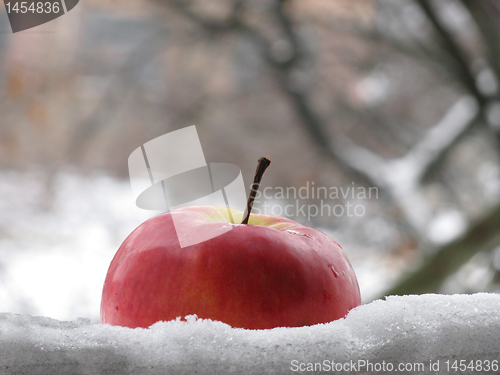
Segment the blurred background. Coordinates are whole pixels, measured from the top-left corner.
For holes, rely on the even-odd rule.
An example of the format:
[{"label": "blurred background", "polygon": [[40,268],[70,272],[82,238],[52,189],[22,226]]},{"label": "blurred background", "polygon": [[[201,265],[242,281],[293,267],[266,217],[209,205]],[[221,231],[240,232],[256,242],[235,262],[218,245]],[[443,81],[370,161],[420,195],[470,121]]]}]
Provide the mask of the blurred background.
[{"label": "blurred background", "polygon": [[[238,164],[249,189],[258,157],[269,156],[273,161],[262,182],[269,194],[260,198],[255,208],[283,215],[328,233],[343,246],[358,276],[364,303],[392,294],[500,292],[500,92],[500,3],[496,0],[196,0],[82,0],[71,12],[46,24],[13,35],[4,7],[0,12],[0,311],[70,319],[85,317],[98,321],[102,285],[110,262],[119,245],[134,228],[156,213],[135,208],[128,178],[127,158],[134,149],[157,136],[191,125],[196,125],[207,161]],[[310,214],[324,204],[344,208],[334,214]],[[278,192],[302,187],[309,193],[300,197]],[[328,197],[313,195],[312,186],[328,189]],[[288,205],[295,207],[287,216],[282,209]],[[347,214],[348,205],[358,210]]]}]

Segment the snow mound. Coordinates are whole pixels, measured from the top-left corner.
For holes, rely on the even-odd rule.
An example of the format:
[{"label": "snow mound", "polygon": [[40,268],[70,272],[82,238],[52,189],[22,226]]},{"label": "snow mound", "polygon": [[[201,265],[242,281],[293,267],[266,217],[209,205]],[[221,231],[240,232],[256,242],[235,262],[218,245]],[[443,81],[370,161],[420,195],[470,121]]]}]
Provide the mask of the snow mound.
[{"label": "snow mound", "polygon": [[[433,295],[390,297],[361,306],[351,311],[345,319],[308,327],[256,330],[234,329],[223,323],[189,316],[186,321],[159,322],[148,329],[132,329],[92,323],[85,319],[67,322],[47,318],[5,313],[0,314],[0,374],[246,374],[329,373],[355,374],[414,373],[424,374],[471,373],[498,373],[500,354],[500,295],[481,293],[472,295]],[[458,370],[460,365],[469,366],[463,371]],[[492,371],[484,371],[487,365]]]}]

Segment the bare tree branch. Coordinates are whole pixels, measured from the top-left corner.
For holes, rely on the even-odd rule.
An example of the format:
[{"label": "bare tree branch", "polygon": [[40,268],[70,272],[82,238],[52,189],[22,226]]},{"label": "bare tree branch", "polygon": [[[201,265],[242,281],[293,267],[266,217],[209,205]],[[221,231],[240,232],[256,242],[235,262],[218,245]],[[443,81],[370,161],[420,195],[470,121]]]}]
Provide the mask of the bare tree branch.
[{"label": "bare tree branch", "polygon": [[422,9],[430,21],[441,38],[443,48],[452,56],[455,63],[455,67],[459,75],[459,81],[463,83],[468,91],[474,95],[478,101],[480,106],[483,107],[487,102],[487,100],[477,87],[475,78],[470,69],[469,62],[462,49],[451,33],[443,24],[442,20],[438,17],[429,0],[416,0],[417,3]]},{"label": "bare tree branch", "polygon": [[500,6],[497,1],[485,0],[480,1],[472,0],[461,0],[461,3],[467,8],[475,22],[482,36],[483,41],[487,44],[487,58],[489,61],[490,65],[495,72],[497,77],[497,82],[500,75],[500,45],[499,41],[500,33],[500,24],[498,20],[500,17]]},{"label": "bare tree branch", "polygon": [[222,20],[210,19],[193,11],[190,6],[190,1],[176,0],[169,0],[168,3],[172,5],[180,12],[204,28],[208,32],[212,34],[215,33],[224,33],[236,29],[241,23],[241,19],[244,9],[244,2],[241,0],[235,0],[232,2],[231,13],[227,18]]},{"label": "bare tree branch", "polygon": [[[290,100],[294,108],[301,119],[305,129],[317,146],[337,164],[349,173],[354,173],[360,178],[387,191],[401,210],[411,226],[422,238],[426,238],[426,232],[432,213],[420,189],[421,179],[430,166],[438,160],[470,126],[476,118],[478,111],[475,100],[469,97],[464,97],[451,107],[439,123],[434,126],[430,132],[403,157],[395,160],[388,160],[357,144],[344,135],[336,135],[333,143],[326,131],[327,124],[312,106],[307,92],[298,89],[290,83],[290,76],[302,57],[303,50],[300,39],[286,10],[287,0],[276,0],[271,8],[289,47],[288,58],[284,59],[274,53],[272,42],[263,37],[260,33],[245,23],[224,21],[218,29],[227,31],[226,24],[237,25],[236,30],[251,38],[258,47],[267,62],[274,70],[280,87]],[[184,9],[183,13],[195,21],[212,29],[214,25],[190,11]],[[185,8],[187,4],[174,0],[176,7]]]},{"label": "bare tree branch", "polygon": [[374,28],[369,28],[363,25],[350,24],[340,23],[341,24],[321,22],[321,26],[339,34],[345,34],[358,36],[361,39],[377,46],[376,48],[387,47],[396,52],[410,57],[416,60],[423,62],[427,64],[432,63],[436,67],[440,68],[454,64],[453,57],[448,53],[444,52],[442,48],[438,48],[434,45],[424,43],[416,38],[410,33],[405,34],[404,38],[386,33],[384,34],[381,30]]}]

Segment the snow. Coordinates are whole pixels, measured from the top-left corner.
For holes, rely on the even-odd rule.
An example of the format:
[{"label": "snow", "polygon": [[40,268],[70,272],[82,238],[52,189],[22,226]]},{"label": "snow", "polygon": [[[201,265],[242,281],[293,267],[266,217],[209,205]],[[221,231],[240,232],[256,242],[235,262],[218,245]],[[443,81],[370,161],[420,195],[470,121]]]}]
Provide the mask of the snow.
[{"label": "snow", "polygon": [[[353,309],[346,318],[333,322],[307,327],[254,330],[234,329],[223,323],[189,316],[186,321],[159,322],[148,329],[132,329],[92,323],[88,320],[64,321],[6,313],[0,314],[0,373],[35,374],[269,374],[304,373],[315,367],[315,373],[407,373],[411,374],[486,373],[478,370],[478,365],[498,366],[500,358],[500,295],[482,293],[471,295],[453,295],[391,296]],[[461,361],[469,366],[465,371],[453,371],[452,365],[459,366]],[[334,371],[336,366],[343,366],[343,371]],[[407,370],[397,372],[400,366]]]},{"label": "snow", "polygon": [[443,245],[459,237],[467,228],[468,224],[466,215],[461,211],[454,209],[446,209],[438,212],[428,226],[429,237],[434,243]]},{"label": "snow", "polygon": [[55,189],[50,210],[44,207],[47,193],[44,184],[47,176],[43,170],[33,168],[24,172],[0,170],[0,311],[24,314],[49,316],[58,319],[68,320],[84,316],[98,321],[100,300],[105,276],[111,260],[121,243],[132,230],[157,212],[141,210],[135,206],[129,182],[98,173],[87,176],[63,170],[55,176]]}]

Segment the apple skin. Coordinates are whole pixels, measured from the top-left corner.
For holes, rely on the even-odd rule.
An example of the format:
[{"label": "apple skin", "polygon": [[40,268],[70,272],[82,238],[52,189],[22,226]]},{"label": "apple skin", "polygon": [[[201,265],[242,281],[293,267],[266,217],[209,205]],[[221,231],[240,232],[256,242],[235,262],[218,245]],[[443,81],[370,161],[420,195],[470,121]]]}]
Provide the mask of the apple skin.
[{"label": "apple skin", "polygon": [[[295,327],[328,322],[345,317],[349,310],[361,304],[359,286],[351,265],[339,244],[322,232],[303,226],[291,220],[260,214],[251,214],[249,224],[229,224],[222,219],[228,208],[200,206],[183,208],[151,218],[133,231],[122,244],[112,261],[105,280],[101,305],[101,323],[130,327],[147,327],[159,321],[167,321],[193,314],[203,318],[221,321],[235,327],[251,329],[265,329],[277,327]],[[221,235],[188,247],[180,248],[171,214],[175,215],[176,225],[181,220],[201,235],[219,230],[223,226],[232,225],[232,229]],[[242,212],[232,210],[236,222],[241,222]]]}]

